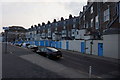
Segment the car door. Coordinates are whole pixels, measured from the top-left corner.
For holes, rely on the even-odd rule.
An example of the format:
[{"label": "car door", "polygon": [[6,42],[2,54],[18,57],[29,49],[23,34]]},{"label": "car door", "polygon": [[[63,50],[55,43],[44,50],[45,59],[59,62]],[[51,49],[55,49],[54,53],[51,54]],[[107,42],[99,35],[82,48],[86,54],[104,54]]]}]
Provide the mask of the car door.
[{"label": "car door", "polygon": [[39,49],[41,50],[41,54],[46,55],[46,49],[44,48]]}]

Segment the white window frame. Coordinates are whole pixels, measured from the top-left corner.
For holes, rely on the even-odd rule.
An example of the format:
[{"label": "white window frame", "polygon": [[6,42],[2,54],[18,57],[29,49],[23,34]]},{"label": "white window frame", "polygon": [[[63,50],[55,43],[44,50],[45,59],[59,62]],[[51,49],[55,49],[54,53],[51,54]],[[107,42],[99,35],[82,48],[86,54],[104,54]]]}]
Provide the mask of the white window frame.
[{"label": "white window frame", "polygon": [[95,28],[98,29],[99,29],[99,26],[98,15],[95,17]]},{"label": "white window frame", "polygon": [[93,7],[92,5],[90,9],[92,15],[93,12]]},{"label": "white window frame", "polygon": [[91,27],[93,27],[93,17],[91,20]]},{"label": "white window frame", "polygon": [[88,22],[86,22],[86,28],[88,28]]},{"label": "white window frame", "polygon": [[57,27],[56,26],[55,31],[57,31]]},{"label": "white window frame", "polygon": [[83,20],[85,20],[85,14],[83,17]]},{"label": "white window frame", "polygon": [[73,24],[73,28],[76,28],[76,26],[77,25]]},{"label": "white window frame", "polygon": [[63,29],[66,29],[66,26],[63,26]]},{"label": "white window frame", "polygon": [[73,35],[71,36],[75,36],[75,31],[76,33],[75,29],[72,29],[71,33],[72,32],[71,34]]},{"label": "white window frame", "polygon": [[104,14],[104,19],[103,17],[105,23],[106,21],[110,20],[110,15],[109,8],[105,10],[103,16]]}]

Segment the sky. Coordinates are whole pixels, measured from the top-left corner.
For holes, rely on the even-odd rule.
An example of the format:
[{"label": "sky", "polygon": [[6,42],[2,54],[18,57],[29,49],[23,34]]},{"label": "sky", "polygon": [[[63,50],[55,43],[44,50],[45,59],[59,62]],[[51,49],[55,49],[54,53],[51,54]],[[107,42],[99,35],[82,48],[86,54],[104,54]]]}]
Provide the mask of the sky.
[{"label": "sky", "polygon": [[60,20],[61,17],[65,17],[63,18],[66,19],[70,16],[68,15],[71,14],[74,16],[78,16],[80,11],[84,10],[83,9],[83,5],[84,7],[87,3],[87,0],[0,0],[0,32],[4,31],[3,30],[2,27],[15,26],[22,26],[27,29],[31,27],[33,25],[37,25],[38,23],[42,24],[42,22],[43,22],[47,23],[48,21],[53,22],[53,19]]}]

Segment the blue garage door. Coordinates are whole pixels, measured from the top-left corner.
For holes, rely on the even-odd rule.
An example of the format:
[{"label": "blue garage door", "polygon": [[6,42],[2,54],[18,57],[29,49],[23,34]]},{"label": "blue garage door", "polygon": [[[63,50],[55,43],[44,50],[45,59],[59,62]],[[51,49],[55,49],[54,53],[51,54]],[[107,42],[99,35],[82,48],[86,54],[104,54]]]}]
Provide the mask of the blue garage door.
[{"label": "blue garage door", "polygon": [[68,51],[69,47],[69,42],[67,40],[66,44],[66,48]]},{"label": "blue garage door", "polygon": [[56,48],[59,48],[59,44],[57,40],[56,43]]},{"label": "blue garage door", "polygon": [[81,53],[84,53],[85,51],[85,43],[83,42],[81,42]]},{"label": "blue garage door", "polygon": [[60,48],[62,48],[62,42],[60,42]]},{"label": "blue garage door", "polygon": [[35,45],[38,46],[39,46],[39,42],[37,41],[35,41]]},{"label": "blue garage door", "polygon": [[103,43],[98,43],[98,56],[103,56]]},{"label": "blue garage door", "polygon": [[40,41],[40,46],[44,46],[44,41]]},{"label": "blue garage door", "polygon": [[45,46],[49,46],[49,43],[47,39],[45,42]]}]

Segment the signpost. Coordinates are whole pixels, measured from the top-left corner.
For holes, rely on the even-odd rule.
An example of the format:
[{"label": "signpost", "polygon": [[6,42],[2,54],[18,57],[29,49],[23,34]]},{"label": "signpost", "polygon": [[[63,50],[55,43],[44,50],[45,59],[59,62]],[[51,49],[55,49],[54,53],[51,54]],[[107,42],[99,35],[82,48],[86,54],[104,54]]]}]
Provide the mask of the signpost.
[{"label": "signpost", "polygon": [[5,52],[6,54],[7,52],[7,38],[9,27],[3,27],[4,31],[5,29],[6,37],[5,41],[6,40]]}]

